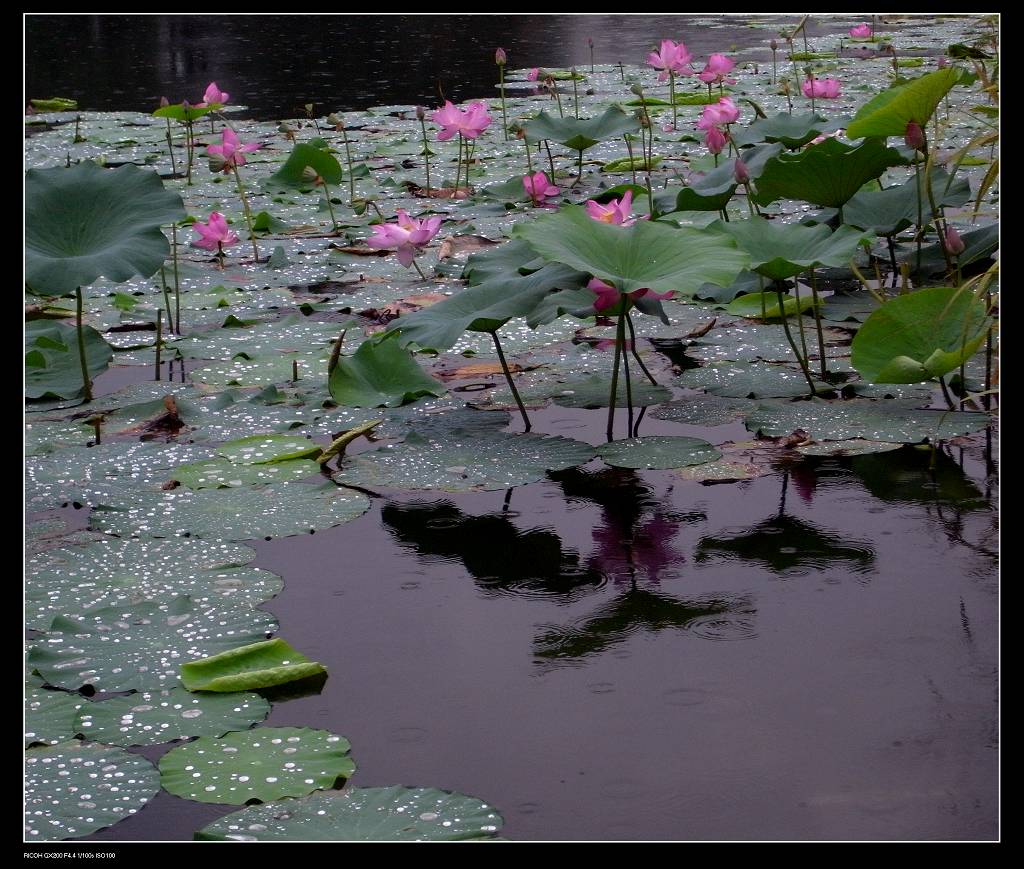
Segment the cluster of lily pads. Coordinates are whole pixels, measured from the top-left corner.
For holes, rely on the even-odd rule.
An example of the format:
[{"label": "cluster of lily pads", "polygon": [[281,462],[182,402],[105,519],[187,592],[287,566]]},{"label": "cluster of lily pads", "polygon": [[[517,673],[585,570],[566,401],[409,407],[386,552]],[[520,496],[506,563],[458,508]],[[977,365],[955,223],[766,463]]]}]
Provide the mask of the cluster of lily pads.
[{"label": "cluster of lily pads", "polygon": [[[430,789],[332,788],[355,770],[344,738],[321,730],[255,727],[270,710],[262,691],[325,673],[273,634],[278,625],[260,606],[282,590],[282,579],[248,564],[256,555],[239,541],[311,533],[359,518],[379,490],[507,490],[592,461],[633,469],[690,468],[692,481],[741,478],[718,445],[691,436],[640,436],[643,416],[710,428],[740,419],[757,436],[840,456],[939,441],[990,427],[997,388],[997,174],[998,65],[985,21],[956,17],[917,35],[854,26],[849,36],[874,47],[856,53],[827,36],[792,44],[802,27],[783,33],[794,78],[758,60],[714,54],[698,74],[683,43],[665,41],[646,66],[509,72],[506,52],[496,55],[501,99],[460,107],[387,106],[277,123],[253,122],[213,83],[199,105],[167,103],[152,114],[45,111],[27,118],[26,273],[27,501],[30,512],[87,506],[89,530],[41,534],[30,546],[26,600],[29,639],[26,746],[29,773],[28,839],[82,837],[139,810],[160,787],[192,800],[253,806],[208,826],[197,838],[488,838],[501,826],[497,812],[477,799]],[[529,411],[551,404],[607,412],[605,444],[534,433]],[[137,366],[139,383],[102,396],[92,386],[110,366]],[[123,747],[193,738],[153,765]],[[916,50],[942,51],[951,60],[913,76],[931,57],[903,55]],[[430,274],[418,262],[443,233]],[[626,437],[614,438],[618,408],[627,411]],[[510,411],[519,411],[523,432],[509,433]],[[822,98],[835,106],[830,118],[816,112]]]}]

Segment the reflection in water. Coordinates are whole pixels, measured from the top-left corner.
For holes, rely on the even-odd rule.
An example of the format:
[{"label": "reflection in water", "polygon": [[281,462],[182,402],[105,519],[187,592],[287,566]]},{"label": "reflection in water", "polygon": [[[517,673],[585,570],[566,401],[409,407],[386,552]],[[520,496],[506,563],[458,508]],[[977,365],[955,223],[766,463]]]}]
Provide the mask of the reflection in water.
[{"label": "reflection in water", "polygon": [[432,502],[390,503],[382,508],[383,523],[401,543],[413,547],[420,556],[437,556],[450,560],[461,560],[480,588],[488,592],[571,597],[602,586],[605,580],[598,570],[580,566],[578,552],[563,548],[560,537],[549,529],[519,530],[509,518],[501,514],[477,516],[466,514],[448,500]]},{"label": "reflection in water", "polygon": [[650,590],[631,588],[606,603],[589,615],[568,626],[546,626],[535,641],[535,655],[542,660],[558,660],[591,658],[639,632],[657,632],[668,628],[687,629],[700,636],[711,639],[742,639],[756,636],[751,618],[756,611],[748,598],[683,600]]},{"label": "reflection in water", "polygon": [[867,541],[847,540],[812,523],[785,514],[785,503],[789,474],[782,475],[782,486],[778,514],[764,520],[749,528],[734,532],[727,532],[719,536],[702,538],[697,544],[695,559],[698,563],[718,558],[752,562],[776,573],[827,569],[839,562],[845,562],[845,566],[857,572],[867,572],[874,568],[875,550]]},{"label": "reflection in water", "polygon": [[962,511],[988,510],[991,506],[983,493],[952,458],[940,451],[935,454],[934,468],[930,467],[933,458],[929,450],[904,449],[896,452],[858,456],[851,459],[851,469],[873,496],[883,501],[926,505],[935,504],[948,504]]}]

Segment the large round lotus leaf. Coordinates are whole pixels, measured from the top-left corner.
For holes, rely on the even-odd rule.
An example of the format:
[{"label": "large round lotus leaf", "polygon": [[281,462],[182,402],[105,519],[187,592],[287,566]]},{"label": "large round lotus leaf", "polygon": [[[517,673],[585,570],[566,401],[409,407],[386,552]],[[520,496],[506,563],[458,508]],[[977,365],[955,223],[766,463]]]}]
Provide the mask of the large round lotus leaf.
[{"label": "large round lotus leaf", "polygon": [[313,532],[347,522],[363,514],[369,507],[369,500],[362,494],[330,485],[311,485],[301,482],[286,482],[268,486],[229,488],[193,491],[173,490],[149,499],[146,504],[130,506],[120,511],[94,511],[90,519],[93,528],[117,535],[146,535],[158,537],[186,536],[232,540],[280,537]]},{"label": "large round lotus leaf", "polygon": [[243,464],[263,464],[288,461],[318,454],[322,450],[319,445],[306,437],[280,434],[261,434],[247,437],[221,445],[217,449],[217,453],[232,462]]},{"label": "large round lotus leaf", "polygon": [[148,278],[158,270],[170,253],[169,244],[160,227],[185,217],[181,196],[165,189],[158,173],[127,164],[115,169],[104,169],[89,159],[68,168],[28,169],[25,185],[25,281],[36,292],[58,295],[92,283],[101,276],[120,283],[136,275]]},{"label": "large round lotus leaf", "polygon": [[[690,388],[702,388],[713,394],[733,398],[783,397],[807,395],[810,391],[806,380],[799,368],[774,364],[754,363],[722,363],[703,366],[686,371],[677,380],[678,385]],[[827,384],[816,382],[816,389],[823,391],[831,389]]]},{"label": "large round lotus leaf", "polygon": [[599,116],[588,118],[579,118],[568,116],[553,117],[543,110],[525,125],[525,136],[527,141],[534,142],[545,139],[560,143],[574,150],[580,151],[588,149],[602,140],[611,137],[617,138],[625,133],[634,131],[640,126],[637,117],[627,113],[617,106],[611,105]]},{"label": "large round lotus leaf", "polygon": [[161,783],[166,790],[177,796],[202,802],[242,805],[250,800],[269,801],[287,797],[305,796],[315,790],[334,787],[338,779],[348,779],[357,768],[349,754],[350,744],[345,738],[326,731],[306,728],[284,727],[280,728],[263,728],[226,734],[223,738],[204,737],[168,752],[160,760]]},{"label": "large round lotus leaf", "polygon": [[[276,483],[304,479],[319,472],[319,465],[314,461],[302,459],[261,464],[238,464],[223,458],[178,467],[173,472],[173,479],[191,489],[207,489]],[[318,452],[321,447],[314,444]]]},{"label": "large round lotus leaf", "polygon": [[866,380],[876,383],[916,383],[939,377],[957,368],[981,346],[993,322],[986,315],[985,303],[966,289],[950,287],[931,287],[896,297],[874,311],[863,324],[853,341],[851,362]]},{"label": "large round lotus leaf", "polygon": [[341,793],[316,793],[304,798],[250,807],[221,818],[196,833],[196,840],[272,841],[302,840],[325,841],[444,841],[491,838],[503,824],[501,816],[489,805],[475,798],[438,789],[392,786],[369,788],[350,788]]},{"label": "large round lotus leaf", "polygon": [[589,462],[595,455],[592,446],[570,439],[533,434],[481,433],[469,437],[456,433],[448,439],[426,441],[412,435],[402,444],[385,446],[378,450],[348,457],[333,478],[340,484],[401,489],[436,489],[446,491],[498,490],[530,483],[544,478],[547,471],[561,470]]},{"label": "large round lotus leaf", "polygon": [[959,81],[962,72],[956,65],[926,74],[909,82],[885,90],[860,107],[847,128],[847,134],[850,138],[903,136],[912,121],[924,128],[944,95]]},{"label": "large round lotus leaf", "polygon": [[[608,407],[611,393],[610,376],[592,375],[588,377],[567,381],[547,387],[546,391],[557,405],[565,407],[595,408]],[[632,403],[634,407],[643,407],[662,403],[671,399],[672,392],[666,387],[652,384],[644,377],[631,368],[631,381]],[[624,379],[620,376],[617,386],[616,399],[616,407],[627,407],[627,397]]]},{"label": "large round lotus leaf", "polygon": [[664,405],[654,410],[651,414],[654,418],[685,424],[711,427],[728,424],[738,420],[755,406],[754,402],[744,399],[731,398],[712,395],[694,395]]},{"label": "large round lotus leaf", "polygon": [[86,836],[137,813],[159,790],[160,784],[158,772],[147,759],[119,748],[70,740],[55,746],[26,750],[25,805],[26,822],[25,837],[28,842],[61,840]]},{"label": "large round lotus leaf", "polygon": [[745,418],[747,430],[773,437],[787,436],[800,428],[816,441],[843,441],[856,438],[897,443],[917,443],[927,439],[933,442],[981,430],[992,421],[985,413],[919,409],[914,401],[878,400],[827,401],[816,399],[802,402],[765,402]]},{"label": "large round lotus leaf", "polygon": [[212,386],[263,386],[286,383],[293,379],[293,365],[297,367],[300,379],[308,384],[322,385],[326,381],[328,353],[324,350],[311,353],[283,353],[249,356],[245,354],[239,354],[229,360],[212,362],[189,371],[194,382]]},{"label": "large round lotus leaf", "polygon": [[255,552],[247,547],[224,542],[187,539],[141,540],[108,538],[85,545],[47,550],[30,557],[26,564],[26,621],[28,627],[45,630],[55,616],[61,614],[77,618],[87,610],[100,606],[122,606],[140,603],[145,600],[165,600],[187,593],[196,604],[256,605],[273,597],[284,587],[281,578],[267,570],[243,566],[255,557]]},{"label": "large round lotus leaf", "polygon": [[25,423],[25,455],[45,455],[65,446],[85,446],[95,440],[96,434],[94,428],[77,420],[56,421],[42,420]]},{"label": "large round lotus leaf", "polygon": [[651,436],[614,441],[600,445],[597,449],[599,456],[608,464],[618,467],[640,469],[669,469],[704,464],[721,458],[722,454],[709,443],[696,438],[669,436]]},{"label": "large round lotus leaf", "polygon": [[[74,325],[48,320],[38,320],[25,323],[25,396],[31,399],[50,397],[72,399],[81,395],[83,387],[77,330]],[[83,333],[87,368],[91,379],[106,369],[113,356],[113,351],[102,335],[90,326],[83,326]]]},{"label": "large round lotus leaf", "polygon": [[51,685],[71,689],[92,685],[98,691],[156,690],[177,686],[180,663],[265,639],[278,628],[272,614],[257,609],[216,606],[197,606],[185,595],[167,604],[145,603],[133,606],[100,608],[86,613],[79,621],[57,616],[46,634],[37,640],[29,653],[28,662]]},{"label": "large round lotus leaf", "polygon": [[26,746],[37,743],[54,744],[71,739],[78,732],[75,727],[76,717],[79,709],[87,702],[80,694],[35,687],[27,691],[25,697],[25,710],[24,733]]},{"label": "large round lotus leaf", "polygon": [[127,746],[152,745],[195,736],[216,736],[250,727],[265,718],[270,710],[270,703],[255,693],[234,693],[229,695],[195,694],[182,688],[161,691],[137,693],[87,704],[77,715],[76,731],[87,739],[108,744]]},{"label": "large round lotus leaf", "polygon": [[308,351],[310,347],[320,344],[327,347],[338,338],[343,326],[339,324],[291,318],[280,322],[265,323],[239,328],[225,327],[169,342],[168,347],[176,351],[186,358],[211,359],[230,359],[240,352],[250,355],[297,351]]}]

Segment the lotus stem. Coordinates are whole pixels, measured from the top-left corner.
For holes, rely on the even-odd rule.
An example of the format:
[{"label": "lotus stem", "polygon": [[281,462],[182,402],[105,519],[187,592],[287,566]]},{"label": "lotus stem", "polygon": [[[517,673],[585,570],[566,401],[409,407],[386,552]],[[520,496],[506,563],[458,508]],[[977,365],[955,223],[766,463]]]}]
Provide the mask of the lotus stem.
[{"label": "lotus stem", "polygon": [[173,150],[171,127],[171,121],[169,117],[165,118],[167,127],[166,132],[166,136],[172,167],[172,172],[174,176],[177,176],[176,163]]},{"label": "lotus stem", "polygon": [[162,319],[163,309],[158,309],[157,315],[155,353],[155,373],[154,380],[159,382],[160,378],[161,353],[162,335]]},{"label": "lotus stem", "polygon": [[347,130],[345,124],[340,124],[345,148],[348,170],[348,178],[350,190],[350,207],[352,207],[355,199],[355,181],[353,171],[353,166],[349,140],[347,134]]},{"label": "lotus stem", "polygon": [[594,72],[594,45],[591,39],[589,46],[590,56],[590,71],[592,75]]},{"label": "lotus stem", "polygon": [[[528,169],[528,174],[532,177],[533,173],[531,152],[529,143],[528,143],[525,138],[523,139],[524,143],[526,152]],[[554,183],[553,178],[551,183]]]},{"label": "lotus stem", "polygon": [[637,183],[636,178],[636,171],[631,141],[628,134],[624,134],[624,139],[629,157],[631,174],[632,176],[632,183],[635,187]]},{"label": "lotus stem", "polygon": [[233,171],[247,226],[254,254],[254,263],[259,263],[259,253],[255,234],[253,228],[251,212],[247,198],[241,180],[237,165],[232,164]]},{"label": "lotus stem", "polygon": [[576,69],[572,68],[571,72],[572,76],[574,103],[574,115],[577,120],[579,119],[578,83],[576,76]]},{"label": "lotus stem", "polygon": [[172,223],[172,253],[175,299],[175,322],[174,331],[176,335],[181,335],[180,313],[180,286],[178,262],[178,253],[176,223]]},{"label": "lotus stem", "polygon": [[773,47],[772,49],[772,85],[775,86],[777,85],[777,49]]},{"label": "lotus stem", "polygon": [[794,296],[796,303],[796,314],[801,346],[805,360],[809,360],[809,354],[806,341],[803,316],[800,303],[799,284],[798,278],[794,276]]},{"label": "lotus stem", "polygon": [[[622,332],[623,344],[622,360],[626,391],[627,405],[627,437],[632,434],[634,422],[634,413],[632,396],[631,381],[628,362],[629,354],[626,345],[624,331],[621,326],[620,321],[619,331]],[[625,300],[622,308],[625,310]]]},{"label": "lotus stem", "polygon": [[[991,407],[992,371],[992,362],[993,352],[992,335],[994,324],[987,330],[986,341],[986,352],[985,357],[986,361],[985,376],[985,394],[983,398],[984,408],[989,411]],[[985,296],[985,308],[986,316],[988,316],[991,309],[991,293],[986,285]]]},{"label": "lotus stem", "polygon": [[943,395],[950,410],[955,410],[956,408],[945,381],[944,376],[939,376],[939,381]]},{"label": "lotus stem", "polygon": [[508,142],[508,126],[506,108],[504,78],[504,64],[498,64],[499,72],[499,79],[501,102],[504,140]]},{"label": "lotus stem", "polygon": [[89,377],[84,340],[83,317],[83,300],[81,287],[76,287],[76,329],[80,362],[83,381],[84,404],[93,401],[92,383]]},{"label": "lotus stem", "polygon": [[638,437],[639,427],[645,415],[647,408],[646,404],[640,408],[635,424],[631,433],[630,433],[633,438]]},{"label": "lotus stem", "polygon": [[424,151],[424,156],[426,172],[426,186],[427,194],[429,197],[431,191],[429,153],[428,140],[425,124],[425,120],[422,116],[420,120],[423,139]]},{"label": "lotus stem", "polygon": [[669,71],[670,95],[670,100],[672,104],[673,118],[673,131],[677,131],[677,109],[675,97],[675,76],[674,72],[671,68]]},{"label": "lotus stem", "polygon": [[191,168],[195,151],[193,138],[194,132],[193,120],[187,116],[186,124],[187,144],[187,151],[188,161],[186,177],[187,185],[191,187]]},{"label": "lotus stem", "polygon": [[925,170],[925,186],[932,214],[932,221],[934,222],[940,245],[947,267],[947,272],[952,272],[954,265],[946,243],[944,228],[942,224],[943,220],[943,212],[936,204],[930,178],[930,172],[932,164],[932,160],[924,130],[922,128],[922,137],[924,138],[923,151],[926,159]]},{"label": "lotus stem", "polygon": [[564,117],[563,110],[558,89],[556,82],[553,79],[551,82],[550,89],[556,100],[557,105],[560,117]]},{"label": "lotus stem", "polygon": [[763,277],[759,272],[758,275],[759,290],[761,298],[761,316],[762,320],[767,320],[766,296],[764,290],[764,282]]},{"label": "lotus stem", "polygon": [[622,82],[626,81],[625,80],[624,75],[624,65],[620,60],[617,64],[620,70],[620,77]]},{"label": "lotus stem", "polygon": [[806,360],[801,356],[789,328],[788,317],[784,307],[784,300],[780,284],[776,281],[776,290],[784,331],[791,348],[795,355],[808,384],[812,397],[817,394],[815,385],[810,373]]},{"label": "lotus stem", "polygon": [[626,322],[628,327],[632,349],[631,351],[640,368],[652,384],[656,386],[659,384],[647,368],[639,354],[637,348],[635,331],[631,316],[627,310],[626,317]]},{"label": "lotus stem", "polygon": [[[894,277],[899,271],[896,259],[895,243],[892,235],[886,236],[891,268]],[[895,277],[894,279],[894,287],[895,285]]]},{"label": "lotus stem", "polygon": [[292,382],[297,382],[299,379],[298,363],[297,359],[292,359]]},{"label": "lotus stem", "polygon": [[916,244],[916,266],[915,271],[919,271],[921,266],[922,241],[923,231],[923,209],[920,170],[920,162],[919,158],[915,158],[914,164],[917,201],[917,221]]},{"label": "lotus stem", "polygon": [[549,141],[545,138],[544,143],[549,162],[550,176],[552,184],[556,183],[554,177],[555,173],[550,145]]},{"label": "lotus stem", "polygon": [[339,360],[344,339],[348,329],[343,329],[335,343],[328,361],[327,373],[329,379]]},{"label": "lotus stem", "polygon": [[514,397],[524,422],[525,430],[527,432],[531,431],[532,426],[520,395],[516,387],[512,377],[496,331],[490,332],[501,365],[507,382]]},{"label": "lotus stem", "polygon": [[169,329],[173,325],[172,312],[169,295],[169,289],[167,285],[165,266],[162,264],[160,268],[160,273],[161,285],[164,298],[164,302],[167,315]]},{"label": "lotus stem", "polygon": [[428,280],[427,276],[423,272],[415,258],[413,260],[413,265],[416,269],[420,276],[424,281]]},{"label": "lotus stem", "polygon": [[607,438],[610,443],[613,439],[614,414],[616,405],[620,357],[624,344],[625,322],[625,308],[626,302],[625,298],[620,298],[621,305],[617,329],[609,404],[607,431]]},{"label": "lotus stem", "polygon": [[583,155],[583,151],[581,148],[578,152],[578,172],[576,180],[572,186],[581,183],[582,179]]},{"label": "lotus stem", "polygon": [[325,180],[323,182],[324,192],[328,210],[331,218],[333,232],[337,233],[339,229],[333,209],[329,187]]},{"label": "lotus stem", "polygon": [[827,376],[827,369],[825,345],[819,310],[819,298],[816,283],[816,275],[813,267],[810,271],[811,286],[813,302],[813,310],[817,334],[819,351],[821,375],[824,380]]}]

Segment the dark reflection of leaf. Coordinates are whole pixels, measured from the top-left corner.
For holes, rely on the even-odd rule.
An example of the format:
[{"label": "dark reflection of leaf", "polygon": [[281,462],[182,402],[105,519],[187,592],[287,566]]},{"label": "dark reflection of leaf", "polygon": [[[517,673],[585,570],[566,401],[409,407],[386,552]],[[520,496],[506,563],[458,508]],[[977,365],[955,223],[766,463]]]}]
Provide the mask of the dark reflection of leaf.
[{"label": "dark reflection of leaf", "polygon": [[[540,659],[579,659],[592,657],[640,632],[654,633],[666,629],[691,629],[708,619],[713,619],[717,638],[737,638],[754,636],[749,617],[755,612],[748,598],[682,600],[654,591],[631,588],[605,604],[586,617],[568,626],[547,626],[534,642],[535,656]],[[735,629],[730,631],[727,625],[734,622]]]},{"label": "dark reflection of leaf", "polygon": [[413,547],[420,556],[437,556],[449,560],[461,560],[483,590],[499,593],[570,596],[600,587],[605,579],[595,568],[580,566],[578,552],[563,548],[561,539],[550,529],[519,530],[509,518],[499,514],[476,516],[466,514],[449,501],[390,503],[382,509],[382,521],[400,541]]},{"label": "dark reflection of leaf", "polygon": [[952,458],[941,452],[936,453],[934,467],[930,467],[932,459],[930,451],[905,449],[894,453],[872,454],[854,457],[849,460],[852,471],[874,497],[887,502],[919,504],[953,504],[961,511],[987,510],[991,506],[983,494]]}]

